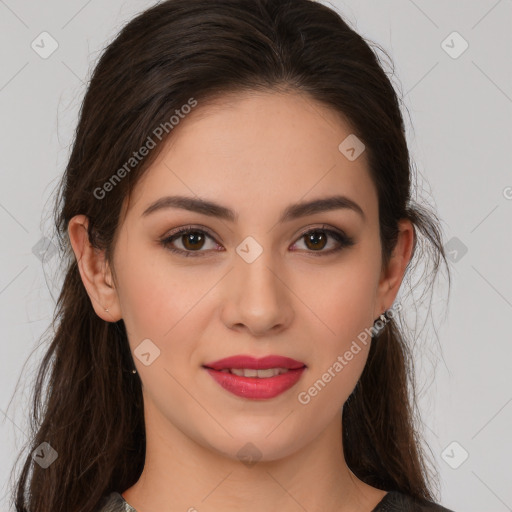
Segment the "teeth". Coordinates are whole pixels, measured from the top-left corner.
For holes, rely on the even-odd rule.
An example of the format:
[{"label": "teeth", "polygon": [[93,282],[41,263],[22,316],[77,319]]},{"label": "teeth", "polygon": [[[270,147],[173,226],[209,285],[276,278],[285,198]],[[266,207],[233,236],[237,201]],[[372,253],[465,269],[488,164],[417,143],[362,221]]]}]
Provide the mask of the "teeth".
[{"label": "teeth", "polygon": [[272,368],[270,369],[239,369],[221,370],[223,371],[230,372],[234,374],[239,376],[248,377],[267,378],[282,374],[288,372],[288,369],[282,368]]}]

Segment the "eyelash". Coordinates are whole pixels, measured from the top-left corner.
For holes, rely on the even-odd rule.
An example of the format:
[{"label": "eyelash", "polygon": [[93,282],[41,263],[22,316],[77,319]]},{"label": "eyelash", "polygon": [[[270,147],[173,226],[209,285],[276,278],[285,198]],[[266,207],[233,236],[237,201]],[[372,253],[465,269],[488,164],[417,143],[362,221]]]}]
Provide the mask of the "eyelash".
[{"label": "eyelash", "polygon": [[[326,233],[333,238],[339,243],[339,246],[333,249],[326,251],[321,250],[319,251],[305,251],[310,253],[314,256],[320,256],[331,255],[351,246],[355,243],[354,239],[341,232],[335,231],[322,226],[322,227],[310,229],[301,233],[297,240],[298,241],[308,234],[318,232]],[[185,234],[194,233],[200,233],[206,235],[215,241],[214,237],[206,230],[191,226],[187,226],[178,229],[170,235],[159,241],[163,247],[172,252],[187,257],[202,257],[205,251],[185,251],[171,246],[171,243],[176,239]]]}]

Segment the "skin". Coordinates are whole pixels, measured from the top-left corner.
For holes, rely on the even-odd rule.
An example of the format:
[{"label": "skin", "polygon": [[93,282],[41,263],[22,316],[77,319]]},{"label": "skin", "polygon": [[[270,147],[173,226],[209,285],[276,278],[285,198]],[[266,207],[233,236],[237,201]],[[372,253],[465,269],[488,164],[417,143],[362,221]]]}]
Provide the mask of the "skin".
[{"label": "skin", "polygon": [[[112,265],[105,261],[103,252],[91,249],[86,234],[87,219],[81,214],[71,220],[68,231],[84,284],[97,315],[108,322],[124,319],[132,351],[147,337],[160,349],[160,355],[148,366],[133,357],[143,385],[147,440],[146,463],[140,479],[122,495],[138,512],[192,510],[205,511],[306,511],[368,512],[387,494],[360,481],[346,465],[341,440],[341,409],[360,377],[368,356],[369,342],[306,406],[298,402],[297,393],[308,389],[394,301],[412,253],[413,227],[409,221],[401,221],[398,241],[387,269],[382,267],[376,189],[370,177],[365,153],[350,162],[337,147],[353,131],[340,115],[299,93],[269,92],[235,94],[217,104],[199,105],[175,130],[161,154],[138,183],[125,207],[118,229]],[[252,400],[238,397],[221,388],[202,367],[204,363],[237,354],[289,356],[308,365],[296,386],[272,399]],[[237,223],[170,207],[142,217],[146,207],[165,195],[184,195],[212,200],[239,212]],[[336,193],[345,195],[360,205],[366,218],[349,209],[326,211],[281,224],[276,220],[288,204],[330,196]],[[172,229],[189,225],[208,228],[214,237],[185,247],[183,235],[173,241],[176,248],[202,251],[203,256],[185,257],[172,253],[159,243]],[[307,245],[301,232],[310,228],[320,229],[324,223],[353,237],[356,244],[327,255],[339,243],[330,236],[325,244]],[[234,251],[250,235],[263,247],[262,255],[249,264]],[[262,455],[251,467],[238,460],[237,452],[250,441]]]}]

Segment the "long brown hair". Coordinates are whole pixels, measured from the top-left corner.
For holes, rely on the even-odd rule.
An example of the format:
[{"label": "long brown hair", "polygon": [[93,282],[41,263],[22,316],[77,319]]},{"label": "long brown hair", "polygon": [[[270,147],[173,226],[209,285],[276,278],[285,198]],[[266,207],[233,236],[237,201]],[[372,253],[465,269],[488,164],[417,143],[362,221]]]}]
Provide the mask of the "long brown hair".
[{"label": "long brown hair", "polygon": [[[92,246],[105,250],[110,261],[123,202],[172,134],[171,117],[193,98],[199,106],[227,92],[249,90],[296,90],[342,114],[366,148],[372,177],[378,193],[382,261],[385,265],[397,240],[397,222],[405,217],[413,222],[416,235],[414,261],[432,269],[426,278],[434,279],[445,259],[440,224],[432,209],[412,200],[413,176],[399,99],[374,49],[330,8],[309,0],[167,0],[145,11],[128,23],[104,51],[92,74],[82,106],[70,156],[56,199],[55,224],[65,275],[52,324],[54,330],[34,383],[29,451],[13,492],[17,512],[93,512],[101,497],[114,490],[122,493],[139,479],[145,460],[145,431],[140,377],[131,373],[133,362],[123,321],[108,324],[95,314],[81,279],[67,233],[68,220],[80,213],[89,217],[88,232]],[[343,441],[347,465],[362,480],[380,489],[400,491],[420,499],[435,500],[425,454],[421,449],[411,350],[397,318],[393,318],[371,345],[368,360],[359,382],[343,408]],[[35,464],[31,452],[46,441],[59,455],[48,468]],[[147,144],[149,135],[157,145],[141,161],[127,165],[134,152]]]}]

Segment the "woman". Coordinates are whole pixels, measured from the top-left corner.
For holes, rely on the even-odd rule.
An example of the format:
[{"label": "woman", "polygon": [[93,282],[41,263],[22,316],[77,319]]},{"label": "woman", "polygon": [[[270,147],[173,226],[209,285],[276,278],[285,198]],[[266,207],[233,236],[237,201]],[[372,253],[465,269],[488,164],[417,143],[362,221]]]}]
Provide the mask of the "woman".
[{"label": "woman", "polygon": [[[15,501],[17,511],[57,512],[191,510],[292,510],[354,512],[397,510],[447,511],[435,502],[408,392],[413,380],[406,340],[397,323],[401,303],[395,299],[412,260],[433,265],[433,275],[445,260],[437,217],[411,201],[411,171],[400,106],[394,89],[368,44],[331,9],[309,0],[169,0],[152,7],[129,23],[103,53],[89,84],[58,201],[56,225],[65,253],[66,274],[56,313],[56,334],[39,371],[34,401],[35,437],[18,483]],[[42,400],[44,379],[50,384]]]}]

